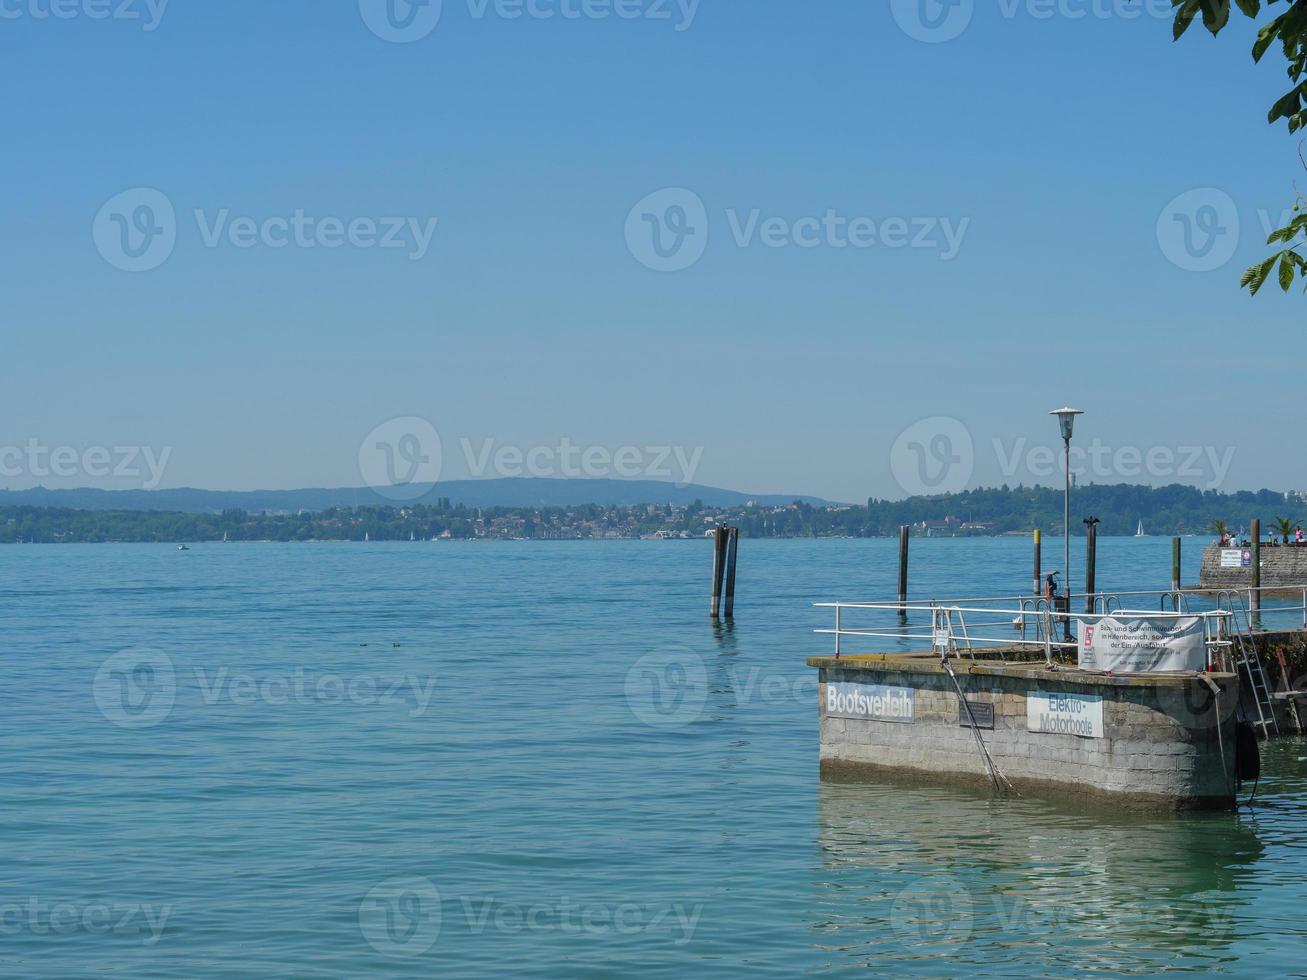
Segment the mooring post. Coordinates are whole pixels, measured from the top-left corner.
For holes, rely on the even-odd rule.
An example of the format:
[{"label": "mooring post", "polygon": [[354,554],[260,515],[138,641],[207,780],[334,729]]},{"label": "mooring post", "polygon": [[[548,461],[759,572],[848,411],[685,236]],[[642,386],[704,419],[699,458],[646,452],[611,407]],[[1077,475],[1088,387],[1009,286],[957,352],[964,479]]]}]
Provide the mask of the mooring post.
[{"label": "mooring post", "polygon": [[1261,573],[1260,550],[1260,519],[1253,519],[1250,524],[1251,544],[1251,585],[1249,597],[1249,607],[1251,612],[1260,614],[1261,604]]},{"label": "mooring post", "polygon": [[733,619],[736,577],[736,566],[739,531],[739,527],[729,527],[727,531],[727,545],[725,583],[724,614],[725,619]]},{"label": "mooring post", "polygon": [[1033,595],[1038,596],[1042,595],[1041,558],[1041,529],[1035,529],[1033,533]]},{"label": "mooring post", "polygon": [[1179,536],[1173,537],[1172,548],[1172,592],[1179,593],[1181,589],[1181,569],[1182,539]]},{"label": "mooring post", "polygon": [[718,524],[714,534],[712,580],[711,617],[715,619],[719,618],[720,606],[724,576],[726,533],[724,525]]},{"label": "mooring post", "polygon": [[1096,548],[1097,526],[1100,522],[1098,518],[1092,516],[1083,520],[1087,527],[1086,538],[1086,613],[1090,614],[1094,613],[1096,581]]},{"label": "mooring post", "polygon": [[906,610],[908,583],[908,570],[910,526],[903,524],[900,528],[899,553],[899,566],[898,589],[899,615],[904,615]]}]

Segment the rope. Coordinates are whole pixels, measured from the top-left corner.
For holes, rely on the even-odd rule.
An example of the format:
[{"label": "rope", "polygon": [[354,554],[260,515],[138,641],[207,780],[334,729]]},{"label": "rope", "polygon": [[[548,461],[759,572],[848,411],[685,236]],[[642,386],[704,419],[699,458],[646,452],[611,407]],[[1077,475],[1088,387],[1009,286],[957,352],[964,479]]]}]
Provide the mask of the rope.
[{"label": "rope", "polygon": [[948,661],[947,653],[941,657],[942,666],[951,678],[959,698],[960,706],[964,708],[971,724],[970,726],[983,758],[987,766],[995,791],[1001,793],[1003,789],[999,782],[1000,778],[1010,791],[1019,797],[1021,795],[1002,772],[997,767],[989,753],[981,735],[970,705],[965,698],[955,674]]}]

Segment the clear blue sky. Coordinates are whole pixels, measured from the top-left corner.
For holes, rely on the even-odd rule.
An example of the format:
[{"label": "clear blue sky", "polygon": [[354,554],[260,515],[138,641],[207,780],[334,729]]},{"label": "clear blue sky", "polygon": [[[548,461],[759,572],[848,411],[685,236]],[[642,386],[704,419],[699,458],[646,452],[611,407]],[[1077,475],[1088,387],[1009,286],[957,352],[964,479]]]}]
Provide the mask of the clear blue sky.
[{"label": "clear blue sky", "polygon": [[[463,446],[641,448],[703,449],[693,480],[755,492],[803,492],[852,501],[914,490],[902,453],[931,454],[938,422],[909,450],[898,436],[923,417],[957,419],[972,442],[966,484],[1031,481],[1028,464],[1004,470],[1002,459],[1057,440],[1047,410],[1069,402],[1089,411],[1076,434],[1114,451],[1206,446],[1230,464],[1179,480],[1231,489],[1307,487],[1300,431],[1305,297],[1240,292],[1239,272],[1265,251],[1259,209],[1279,214],[1301,177],[1294,138],[1263,120],[1286,81],[1275,57],[1254,67],[1247,21],[1214,40],[1197,28],[1175,45],[1166,18],[1058,14],[1127,5],[1026,2],[978,0],[959,37],[925,44],[900,26],[913,4],[702,0],[689,19],[675,1],[623,0],[638,17],[506,17],[503,4],[445,0],[431,33],[405,44],[383,41],[356,0],[167,4],[152,31],[147,0],[131,3],[144,20],[93,19],[96,0],[71,0],[71,19],[41,18],[51,0],[5,0],[0,29],[4,108],[0,446],[171,448],[161,485],[243,489],[360,484],[360,446],[376,426],[405,415],[429,419],[442,438],[443,477],[469,475]],[[428,248],[308,247],[204,241],[223,213],[248,218],[439,219]],[[639,200],[664,188],[688,188],[703,204],[708,233],[701,257],[677,272],[654,271],[628,245],[628,217]],[[134,188],[157,188],[176,210],[175,248],[156,269],[124,272],[96,247],[105,203]],[[952,258],[940,247],[835,247],[814,220],[800,226],[814,247],[769,247],[760,228],[741,246],[735,236],[756,209],[758,221],[861,217],[892,238],[893,217],[966,229]],[[1192,272],[1170,258],[1181,223],[1163,209],[1195,187],[1227,194],[1241,226],[1232,257],[1217,269]],[[0,486],[141,485],[140,479],[37,476],[23,463],[0,478]],[[1203,192],[1190,217],[1233,234],[1221,198]],[[955,435],[938,450],[953,461],[967,455]],[[562,10],[565,0],[539,0],[536,13]]]}]

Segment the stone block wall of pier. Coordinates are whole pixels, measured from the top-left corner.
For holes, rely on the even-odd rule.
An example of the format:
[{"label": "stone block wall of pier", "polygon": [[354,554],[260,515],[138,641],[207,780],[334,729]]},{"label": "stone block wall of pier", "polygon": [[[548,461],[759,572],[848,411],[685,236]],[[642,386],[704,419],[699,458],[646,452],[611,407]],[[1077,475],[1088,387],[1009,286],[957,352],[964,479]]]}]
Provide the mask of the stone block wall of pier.
[{"label": "stone block wall of pier", "polygon": [[[993,705],[993,728],[980,730],[987,749],[1000,770],[1021,790],[1098,798],[1102,803],[1150,809],[1203,809],[1231,807],[1234,796],[1234,712],[1239,686],[1231,674],[1210,675],[1223,691],[1218,703],[1202,680],[1192,677],[1109,677],[961,660],[954,662],[958,681],[968,700]],[[990,776],[971,729],[960,723],[958,693],[935,659],[898,658],[875,660],[816,658],[808,662],[820,670],[820,755],[823,774],[830,777],[893,774],[938,781],[988,783]],[[1032,691],[1102,696],[1102,737],[1032,731],[1028,729],[1027,700]],[[911,689],[915,703],[911,723],[827,716],[827,684],[840,682]]]},{"label": "stone block wall of pier", "polygon": [[[1267,588],[1307,584],[1307,547],[1288,546],[1270,547],[1264,544],[1260,550],[1262,577],[1262,587]],[[1251,567],[1221,568],[1221,551],[1247,549],[1223,549],[1215,545],[1204,547],[1200,573],[1200,588],[1247,588],[1251,586]]]}]

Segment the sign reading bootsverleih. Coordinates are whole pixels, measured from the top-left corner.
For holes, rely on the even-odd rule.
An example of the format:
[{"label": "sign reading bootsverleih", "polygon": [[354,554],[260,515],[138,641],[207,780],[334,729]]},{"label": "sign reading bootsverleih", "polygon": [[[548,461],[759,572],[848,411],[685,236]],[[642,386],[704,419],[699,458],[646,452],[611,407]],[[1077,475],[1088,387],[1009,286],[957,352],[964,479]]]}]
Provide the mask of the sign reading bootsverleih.
[{"label": "sign reading bootsverleih", "polygon": [[1194,616],[1145,616],[1116,618],[1108,616],[1083,620],[1079,623],[1078,650],[1078,665],[1081,669],[1127,673],[1204,671],[1208,665],[1202,618]]},{"label": "sign reading bootsverleih", "polygon": [[1104,738],[1102,696],[1092,695],[1030,691],[1027,696],[1028,731],[1067,734],[1090,738]]},{"label": "sign reading bootsverleih", "polygon": [[826,682],[826,717],[870,720],[897,723],[913,723],[915,719],[915,693],[913,689],[904,687],[846,682]]}]

